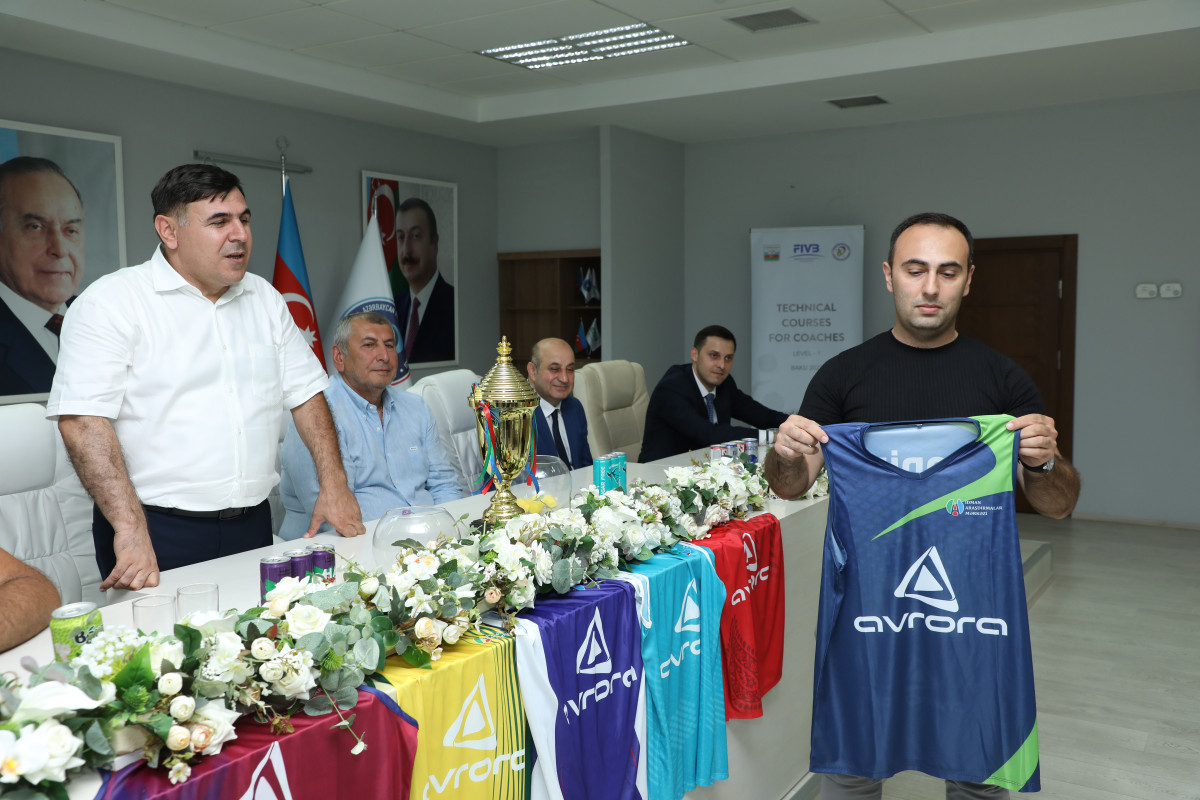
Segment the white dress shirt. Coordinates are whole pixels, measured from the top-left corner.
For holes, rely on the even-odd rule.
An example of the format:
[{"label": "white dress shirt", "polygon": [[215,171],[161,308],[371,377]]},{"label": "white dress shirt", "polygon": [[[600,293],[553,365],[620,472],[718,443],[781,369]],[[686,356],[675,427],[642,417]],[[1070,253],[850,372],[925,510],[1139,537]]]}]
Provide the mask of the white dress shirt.
[{"label": "white dress shirt", "polygon": [[278,481],[276,466],[284,408],[291,410],[324,389],[329,382],[313,352],[296,327],[280,294],[262,278],[249,273],[213,303],[181,277],[157,248],[150,261],[103,276],[76,299],[63,325],[58,365],[47,408],[47,416],[84,415],[110,418],[122,448],[131,481],[144,504],[202,511],[257,505]]}]

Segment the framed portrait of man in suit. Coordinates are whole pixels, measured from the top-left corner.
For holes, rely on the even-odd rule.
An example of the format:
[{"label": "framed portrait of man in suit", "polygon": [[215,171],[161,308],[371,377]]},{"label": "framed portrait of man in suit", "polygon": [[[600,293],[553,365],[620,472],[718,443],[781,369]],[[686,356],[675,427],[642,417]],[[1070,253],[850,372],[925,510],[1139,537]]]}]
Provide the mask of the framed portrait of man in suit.
[{"label": "framed portrait of man in suit", "polygon": [[121,137],[4,120],[0,120],[0,404],[46,400],[58,361],[58,338],[63,320],[77,294],[98,277],[126,265]]},{"label": "framed portrait of man in suit", "polygon": [[395,301],[404,354],[409,365],[416,368],[445,366],[458,364],[457,237],[457,184],[448,182],[363,171],[364,230],[373,214],[377,214],[384,256]]}]

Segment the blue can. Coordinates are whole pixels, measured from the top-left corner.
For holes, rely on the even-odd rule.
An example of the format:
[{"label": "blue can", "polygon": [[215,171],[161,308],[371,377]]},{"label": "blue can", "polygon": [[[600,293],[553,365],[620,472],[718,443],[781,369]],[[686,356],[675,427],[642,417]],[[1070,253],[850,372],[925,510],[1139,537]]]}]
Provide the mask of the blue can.
[{"label": "blue can", "polygon": [[598,493],[602,494],[608,490],[616,487],[610,483],[610,473],[612,458],[608,455],[594,457],[593,464],[593,482],[597,489]]},{"label": "blue can", "polygon": [[623,492],[627,491],[627,457],[625,453],[619,451],[608,454],[611,459],[609,471],[612,478],[613,484],[610,488],[618,488]]}]

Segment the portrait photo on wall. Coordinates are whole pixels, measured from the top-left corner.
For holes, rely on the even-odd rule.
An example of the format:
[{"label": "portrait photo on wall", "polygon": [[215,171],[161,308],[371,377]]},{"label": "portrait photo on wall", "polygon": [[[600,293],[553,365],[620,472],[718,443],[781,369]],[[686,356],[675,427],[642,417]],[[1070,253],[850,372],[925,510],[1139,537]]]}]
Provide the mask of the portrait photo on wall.
[{"label": "portrait photo on wall", "polygon": [[408,364],[417,367],[447,366],[458,363],[457,254],[457,184],[439,181],[363,171],[364,230],[373,213],[377,214],[383,252],[395,301],[401,337]]},{"label": "portrait photo on wall", "polygon": [[77,294],[99,276],[126,265],[120,137],[4,120],[0,120],[0,403],[46,400],[58,360],[58,337],[64,317]]}]

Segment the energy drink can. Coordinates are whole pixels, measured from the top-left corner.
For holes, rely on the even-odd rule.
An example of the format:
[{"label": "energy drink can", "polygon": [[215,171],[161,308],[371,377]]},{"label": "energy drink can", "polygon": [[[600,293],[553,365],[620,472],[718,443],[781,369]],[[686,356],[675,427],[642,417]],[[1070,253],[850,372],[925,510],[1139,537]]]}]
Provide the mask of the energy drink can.
[{"label": "energy drink can", "polygon": [[623,452],[618,451],[608,454],[611,459],[609,472],[612,477],[613,485],[609,488],[618,488],[623,492],[627,491],[627,455]]},{"label": "energy drink can", "polygon": [[298,579],[309,578],[313,578],[313,557],[311,552],[306,549],[297,549],[284,552],[283,555],[291,560],[291,575]]},{"label": "energy drink can", "polygon": [[306,548],[312,555],[312,560],[314,582],[320,582],[326,584],[332,584],[335,580],[335,554],[333,548],[328,545],[320,544],[312,544]]},{"label": "energy drink can", "polygon": [[82,646],[90,641],[103,629],[102,616],[96,604],[84,601],[68,604],[55,609],[51,614],[50,627],[55,660],[68,662],[80,654]]},{"label": "energy drink can", "polygon": [[598,493],[602,494],[612,488],[618,488],[610,482],[610,471],[612,460],[611,455],[605,455],[594,458],[593,463],[593,482],[596,487]]},{"label": "energy drink can", "polygon": [[260,600],[265,604],[267,595],[283,578],[292,576],[292,566],[291,559],[285,556],[269,556],[260,559]]}]

